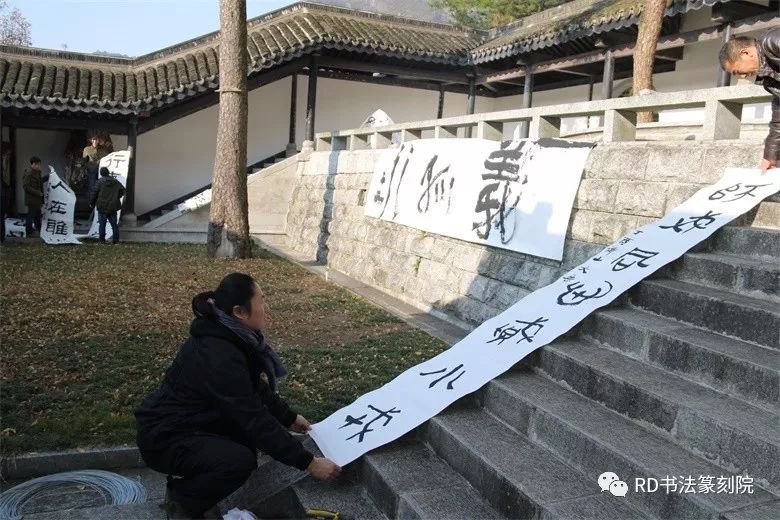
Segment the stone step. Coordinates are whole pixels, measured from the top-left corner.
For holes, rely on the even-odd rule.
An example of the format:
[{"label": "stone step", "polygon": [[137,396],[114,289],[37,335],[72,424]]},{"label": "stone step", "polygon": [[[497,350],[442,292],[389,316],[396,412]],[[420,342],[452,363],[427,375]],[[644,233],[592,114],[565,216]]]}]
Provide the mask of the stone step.
[{"label": "stone step", "polygon": [[667,493],[664,487],[653,493],[636,491],[635,478],[656,478],[660,484],[663,478],[691,477],[698,482],[699,477],[729,477],[733,474],[689,452],[669,439],[648,430],[635,422],[540,375],[529,372],[512,371],[490,382],[481,390],[486,409],[535,442],[555,452],[558,456],[584,473],[591,482],[596,482],[600,474],[609,471],[615,473],[630,486],[626,500],[646,513],[661,518],[711,519],[728,512],[757,506],[779,498],[754,484],[753,493],[728,494],[724,493]]},{"label": "stone step", "polygon": [[307,509],[323,509],[338,512],[342,518],[373,520],[387,520],[386,516],[377,508],[357,479],[353,478],[349,475],[342,475],[338,480],[330,482],[319,482],[310,477],[296,483],[293,488],[303,506]]},{"label": "stone step", "polygon": [[690,253],[683,256],[681,260],[674,262],[666,272],[672,278],[691,283],[713,287],[760,298],[767,298],[780,302],[780,261],[770,261],[765,258],[757,258],[741,256],[724,253]]},{"label": "stone step", "polygon": [[473,518],[498,519],[502,516],[487,504],[465,479],[427,447],[419,442],[404,439],[370,452],[361,461],[361,475],[363,484],[376,505],[388,518],[426,518],[433,519],[456,518]]},{"label": "stone step", "polygon": [[608,349],[582,341],[561,341],[546,346],[536,352],[529,362],[555,381],[561,381],[579,393],[623,415],[659,428],[681,445],[722,465],[761,479],[774,489],[780,488],[780,416],[752,406],[747,403]]},{"label": "stone step", "polygon": [[429,421],[424,428],[424,435],[436,452],[476,487],[483,497],[508,518],[581,519],[635,519],[648,517],[612,495],[602,494],[596,480],[567,465],[548,450],[535,444],[480,408],[461,409],[447,411]]},{"label": "stone step", "polygon": [[155,503],[115,505],[78,509],[67,509],[49,512],[24,515],[24,520],[102,520],[106,519],[119,520],[166,520],[166,515],[156,502]]},{"label": "stone step", "polygon": [[780,348],[780,307],[776,302],[739,295],[729,292],[673,280],[645,280],[629,293],[629,302],[635,306],[665,316],[747,341],[776,349]]},{"label": "stone step", "polygon": [[780,202],[766,200],[757,207],[754,215],[752,215],[752,220],[750,225],[753,227],[777,229],[780,229]]},{"label": "stone step", "polygon": [[673,320],[635,309],[610,309],[595,313],[585,320],[579,330],[582,335],[633,357],[734,396],[747,400],[770,411],[777,412],[780,399],[780,351],[733,339],[677,322]]},{"label": "stone step", "polygon": [[776,262],[780,259],[780,231],[771,229],[730,226],[726,226],[713,235],[706,243],[710,249],[720,252],[753,257],[759,256],[768,257]]}]

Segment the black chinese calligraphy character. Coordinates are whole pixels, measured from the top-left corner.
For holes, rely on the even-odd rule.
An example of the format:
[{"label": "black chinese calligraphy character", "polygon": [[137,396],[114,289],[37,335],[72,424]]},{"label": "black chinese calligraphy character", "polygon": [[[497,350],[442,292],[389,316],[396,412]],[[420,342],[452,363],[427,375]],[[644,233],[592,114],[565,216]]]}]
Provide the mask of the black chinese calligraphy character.
[{"label": "black chinese calligraphy character", "polygon": [[[714,192],[709,198],[709,200],[717,200],[723,202],[732,202],[738,200],[747,196],[754,197],[753,191],[760,187],[768,186],[770,184],[756,185],[742,185],[742,183],[737,183],[731,186]],[[732,199],[725,199],[729,195],[733,195]],[[740,189],[746,190],[740,192]]]},{"label": "black chinese calligraphy character", "polygon": [[578,268],[582,274],[587,274],[588,270],[588,268],[584,266],[583,266],[578,267]]},{"label": "black chinese calligraphy character", "polygon": [[51,190],[60,189],[60,188],[68,192],[70,192],[70,191],[66,185],[60,180],[59,182],[51,186]]},{"label": "black chinese calligraphy character", "polygon": [[[449,172],[449,165],[442,168],[434,175],[434,165],[438,159],[438,155],[434,155],[429,162],[421,178],[420,185],[423,186],[423,191],[418,201],[418,212],[423,213],[429,211],[431,200],[431,191],[434,191],[434,202],[437,203],[444,200],[448,185],[449,189],[449,194],[447,208],[449,212],[453,185],[454,186],[455,177],[450,177],[448,184],[444,178],[444,174]],[[426,202],[423,208],[423,201]]]},{"label": "black chinese calligraphy character", "polygon": [[639,248],[634,248],[634,249],[620,256],[611,262],[613,265],[612,270],[617,272],[622,271],[634,265],[643,268],[650,266],[646,262],[646,261],[658,255],[658,252],[647,251]]},{"label": "black chinese calligraphy character", "polygon": [[558,305],[578,305],[590,299],[598,299],[604,297],[612,291],[613,285],[608,281],[604,281],[605,287],[600,286],[589,292],[585,289],[585,284],[581,282],[576,282],[568,284],[565,292],[558,296],[557,301]]},{"label": "black chinese calligraphy character", "polygon": [[573,275],[567,275],[562,277],[562,279],[565,281],[573,281],[576,277]]},{"label": "black chinese calligraphy character", "polygon": [[46,224],[46,232],[52,233],[56,235],[67,235],[68,231],[67,222],[50,219],[47,219]]},{"label": "black chinese calligraphy character", "polygon": [[659,226],[660,229],[671,229],[676,233],[686,233],[694,229],[703,230],[716,221],[715,217],[720,216],[720,213],[714,213],[710,210],[704,215],[692,217],[688,220],[683,217],[679,218],[677,222],[673,225]]},{"label": "black chinese calligraphy character", "polygon": [[349,437],[345,440],[350,440],[356,437],[358,438],[358,442],[361,443],[368,432],[375,431],[370,427],[374,422],[385,419],[383,427],[387,426],[393,417],[392,414],[397,414],[401,412],[394,407],[386,411],[381,410],[369,404],[368,408],[377,413],[377,416],[364,424],[363,421],[367,414],[356,419],[350,415],[346,416],[345,423],[340,429],[347,426],[356,425],[362,425],[363,427],[360,431]]},{"label": "black chinese calligraphy character", "polygon": [[[387,172],[383,172],[380,182],[382,185],[386,184],[386,186],[380,188],[376,193],[374,197],[374,202],[383,203],[382,211],[379,216],[380,219],[384,214],[387,208],[389,202],[394,180],[400,159],[402,155],[407,149],[403,144],[394,159],[392,167],[389,174],[389,181],[387,178]],[[395,201],[393,218],[397,217],[399,209],[399,198],[398,198],[400,187],[406,172],[410,159],[414,152],[414,148],[412,144],[408,148],[408,153],[400,172],[400,175],[395,186]]]},{"label": "black chinese calligraphy character", "polygon": [[[520,174],[522,167],[531,158],[533,149],[523,150],[526,141],[507,141],[502,144],[500,149],[491,153],[484,164],[485,168],[489,173],[481,174],[484,181],[492,181],[485,185],[478,196],[474,211],[478,214],[484,212],[484,217],[481,221],[473,223],[473,228],[480,239],[488,239],[492,228],[499,229],[502,244],[509,243],[514,235],[516,213],[516,207],[520,200],[520,194],[513,197],[512,186],[520,182],[521,186],[527,183],[527,174],[520,181]],[[499,199],[494,196],[500,189],[501,193]]]},{"label": "black chinese calligraphy character", "polygon": [[[459,374],[448,382],[447,387],[446,385],[447,390],[452,390],[454,382],[464,375],[466,371],[462,369],[464,365],[460,364],[453,369],[442,376],[436,379],[429,384],[428,388],[433,388],[437,384],[443,380],[453,375],[460,370]],[[430,372],[422,372],[418,375],[423,376],[427,376],[446,372],[447,368],[444,368],[439,370]]]},{"label": "black chinese calligraphy character", "polygon": [[621,245],[624,245],[634,240],[628,237],[625,237],[619,241],[620,246]]},{"label": "black chinese calligraphy character", "polygon": [[62,214],[67,214],[66,207],[66,203],[61,201],[56,200],[52,200],[47,207],[47,211],[51,213]]},{"label": "black chinese calligraphy character", "polygon": [[[522,340],[531,343],[533,339],[549,320],[540,316],[532,322],[519,320],[515,320],[515,323],[525,326],[520,327],[508,324],[503,325],[495,329],[492,340],[488,341],[489,344],[497,341],[500,346],[504,341],[511,339],[520,333],[521,337],[515,342],[519,344]],[[533,329],[532,333],[528,332]]]},{"label": "black chinese calligraphy character", "polygon": [[613,247],[612,246],[605,249],[606,253],[611,253],[617,250],[619,248]]}]

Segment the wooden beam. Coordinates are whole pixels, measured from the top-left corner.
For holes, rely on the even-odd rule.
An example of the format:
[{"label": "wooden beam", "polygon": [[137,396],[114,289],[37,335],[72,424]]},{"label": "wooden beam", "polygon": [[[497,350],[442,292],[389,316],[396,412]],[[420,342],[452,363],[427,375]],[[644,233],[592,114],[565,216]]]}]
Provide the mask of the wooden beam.
[{"label": "wooden beam", "polygon": [[431,81],[455,83],[465,85],[468,83],[465,73],[452,72],[446,71],[435,71],[395,65],[359,61],[346,58],[331,56],[322,56],[320,59],[320,67],[363,72],[379,73],[408,78],[427,80]]},{"label": "wooden beam", "polygon": [[4,113],[4,117],[6,126],[13,126],[19,128],[24,128],[48,130],[94,130],[98,128],[106,130],[110,133],[124,135],[127,131],[127,119],[122,120],[94,119],[74,117],[69,117],[66,115],[55,116],[45,115],[31,115],[19,113],[15,114],[10,114]]},{"label": "wooden beam", "polygon": [[[682,47],[689,44],[721,39],[724,31],[723,27],[711,27],[667,36],[659,39],[657,51],[662,51]],[[537,63],[533,69],[537,74],[585,65],[604,61],[607,50],[598,50],[590,52]],[[773,28],[780,22],[780,17],[774,13],[733,22],[732,34],[736,35]],[[524,77],[524,67],[519,67],[514,69],[477,76],[477,84],[505,81]],[[634,44],[613,48],[612,53],[615,59],[632,56],[634,51]]]},{"label": "wooden beam", "polygon": [[319,70],[319,78],[326,78],[386,85],[427,90],[432,90],[438,92],[443,85],[446,92],[460,93],[467,94],[467,87],[462,84],[457,85],[440,83],[428,81],[405,79],[387,76],[388,77],[374,77],[369,74],[357,72],[329,70],[330,69]]}]

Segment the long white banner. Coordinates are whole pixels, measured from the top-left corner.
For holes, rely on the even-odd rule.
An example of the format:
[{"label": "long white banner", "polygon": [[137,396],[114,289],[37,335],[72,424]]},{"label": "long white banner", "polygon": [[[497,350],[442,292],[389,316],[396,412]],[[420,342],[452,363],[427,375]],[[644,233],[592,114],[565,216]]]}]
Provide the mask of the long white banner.
[{"label": "long white banner", "polygon": [[565,236],[573,203],[584,167],[593,145],[557,139],[532,140],[515,138],[501,143],[483,139],[422,139],[409,142],[384,152],[376,164],[366,202],[365,215],[463,240],[558,260],[562,258]]},{"label": "long white banner", "polygon": [[50,167],[49,179],[44,192],[44,205],[42,209],[42,228],[40,232],[41,239],[48,244],[81,244],[73,233],[74,215],[76,200],[76,195],[73,191],[57,174],[54,169]]},{"label": "long white banner", "polygon": [[[126,186],[130,155],[130,151],[124,150],[111,153],[100,160],[99,168],[106,167],[110,170],[111,176],[119,180],[122,185]],[[93,211],[91,226],[86,236],[90,238],[99,238],[99,222],[97,210]],[[111,240],[113,236],[113,232],[110,226],[106,224],[105,237],[106,240]],[[119,221],[121,211],[117,213],[117,221]],[[124,201],[124,197],[120,200]]]},{"label": "long white banner", "polygon": [[533,292],[499,315],[483,323],[462,340],[441,354],[407,370],[380,388],[370,392],[313,426],[311,436],[325,455],[340,465],[345,465],[367,452],[397,438],[437,414],[460,397],[476,390],[514,365],[536,349],[550,343],[573,327],[595,310],[606,305],[644,278],[680,256],[730,221],[754,207],[763,199],[780,190],[780,168],[760,176],[758,170],[728,169],[718,183],[700,190],[694,196],[659,220],[635,230],[547,286]]}]

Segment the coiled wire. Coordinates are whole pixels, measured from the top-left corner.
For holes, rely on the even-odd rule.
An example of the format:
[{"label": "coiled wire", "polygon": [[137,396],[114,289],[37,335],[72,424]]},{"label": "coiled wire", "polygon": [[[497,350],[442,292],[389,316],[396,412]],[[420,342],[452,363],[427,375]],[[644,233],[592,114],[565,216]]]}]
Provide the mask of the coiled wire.
[{"label": "coiled wire", "polygon": [[105,505],[114,505],[140,503],[146,502],[147,494],[143,485],[132,479],[111,472],[99,470],[83,470],[54,474],[32,479],[7,490],[0,495],[0,519],[11,520],[21,518],[24,505],[38,494],[61,486],[74,484],[86,486],[99,493],[105,501]]}]

